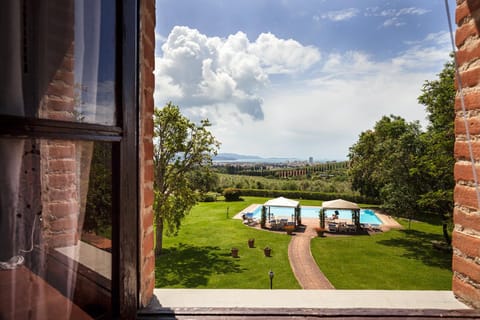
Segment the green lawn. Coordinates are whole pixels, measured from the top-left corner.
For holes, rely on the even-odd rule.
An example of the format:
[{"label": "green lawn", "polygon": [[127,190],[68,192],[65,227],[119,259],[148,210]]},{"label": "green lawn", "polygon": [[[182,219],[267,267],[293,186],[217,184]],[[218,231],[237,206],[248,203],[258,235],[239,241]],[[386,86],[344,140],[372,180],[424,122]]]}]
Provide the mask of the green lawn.
[{"label": "green lawn", "polygon": [[394,230],[369,236],[315,238],[311,243],[313,256],[322,271],[337,289],[385,289],[408,290],[451,290],[452,273],[451,268],[452,254],[432,248],[431,240],[442,240],[441,226],[418,222],[412,222],[411,230],[408,230],[408,222],[401,220],[400,223],[406,228],[402,230]]},{"label": "green lawn", "polygon": [[[269,288],[268,272],[271,268],[275,273],[274,288],[296,289],[300,288],[290,268],[288,260],[288,245],[290,237],[283,233],[273,233],[244,226],[240,220],[231,219],[231,217],[252,203],[264,203],[268,198],[244,197],[246,201],[236,202],[225,202],[201,203],[194,208],[184,221],[178,236],[164,238],[164,253],[156,260],[156,288]],[[424,223],[414,222],[411,230],[396,230],[369,236],[358,236],[317,238],[312,241],[312,253],[321,269],[337,289],[397,289],[450,290],[452,274],[451,269],[451,254],[433,249],[430,241],[442,239],[441,226]],[[267,245],[273,249],[272,257],[268,258],[263,255],[263,249]],[[240,259],[232,258],[230,252],[231,247],[238,247]],[[322,205],[319,201],[301,200],[302,205]],[[246,241],[250,238],[255,238],[255,248],[249,249]]]},{"label": "green lawn", "polygon": [[[178,236],[164,238],[164,254],[157,258],[156,267],[156,288],[269,288],[269,280],[268,273],[270,269],[274,271],[274,288],[293,289],[300,288],[291,270],[288,259],[288,245],[291,237],[283,233],[279,234],[254,229],[243,225],[241,221],[230,218],[252,203],[264,203],[266,198],[245,197],[245,201],[239,202],[227,202],[201,203],[194,208],[184,221]],[[272,247],[272,257],[265,257],[262,250],[266,246]],[[232,258],[230,253],[231,247],[237,247],[239,251],[239,258]],[[248,238],[255,238],[255,248],[248,248]],[[227,220],[227,207],[230,215]]]}]

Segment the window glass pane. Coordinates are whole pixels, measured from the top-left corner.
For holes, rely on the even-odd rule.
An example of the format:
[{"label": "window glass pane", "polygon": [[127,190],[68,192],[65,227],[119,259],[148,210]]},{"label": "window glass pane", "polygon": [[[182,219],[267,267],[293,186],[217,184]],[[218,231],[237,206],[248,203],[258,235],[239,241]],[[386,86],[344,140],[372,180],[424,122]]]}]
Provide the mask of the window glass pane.
[{"label": "window glass pane", "polygon": [[58,120],[112,125],[116,125],[115,103],[115,0],[60,0],[25,2],[9,0],[1,14],[0,33],[5,49],[1,50],[0,65],[2,72],[0,79],[0,114],[16,115]]},{"label": "window glass pane", "polygon": [[109,316],[111,308],[111,259],[112,197],[111,144],[83,141],[0,139],[0,309],[0,319],[11,319],[32,318],[45,319],[82,318]]}]

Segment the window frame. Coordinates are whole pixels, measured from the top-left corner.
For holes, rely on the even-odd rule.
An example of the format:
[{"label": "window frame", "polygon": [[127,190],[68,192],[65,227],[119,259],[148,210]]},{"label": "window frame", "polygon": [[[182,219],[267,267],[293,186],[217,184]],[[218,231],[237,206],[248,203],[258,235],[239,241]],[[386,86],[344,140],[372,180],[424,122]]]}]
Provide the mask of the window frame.
[{"label": "window frame", "polygon": [[[117,125],[113,126],[23,117],[0,114],[0,138],[45,138],[49,139],[103,141],[112,143],[112,168],[113,172],[112,191],[112,206],[114,214],[112,220],[112,266],[111,293],[112,313],[113,317],[135,318],[139,303],[139,263],[138,259],[139,245],[139,232],[138,228],[139,218],[139,109],[138,80],[139,75],[138,44],[139,0],[117,0],[115,16],[116,20],[116,37],[115,54],[116,58],[115,73],[115,98]],[[33,19],[29,14],[26,19]],[[27,85],[26,90],[33,89]]]}]

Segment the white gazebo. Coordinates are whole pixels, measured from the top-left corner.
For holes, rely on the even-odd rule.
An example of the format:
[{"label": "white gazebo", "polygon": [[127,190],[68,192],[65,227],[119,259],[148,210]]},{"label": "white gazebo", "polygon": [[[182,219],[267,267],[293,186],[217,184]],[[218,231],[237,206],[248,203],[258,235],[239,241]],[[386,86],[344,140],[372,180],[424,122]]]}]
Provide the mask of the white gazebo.
[{"label": "white gazebo", "polygon": [[323,229],[325,226],[325,210],[352,210],[352,221],[355,225],[359,230],[360,224],[360,207],[355,203],[340,199],[330,201],[326,201],[322,203],[322,208],[320,212],[320,224]]},{"label": "white gazebo", "polygon": [[285,207],[294,208],[294,217],[293,221],[295,225],[295,227],[300,219],[301,213],[300,203],[297,201],[289,199],[282,197],[277,197],[279,198],[271,199],[264,203],[263,207],[262,214],[266,216],[267,212],[266,213],[266,208],[268,208],[268,214],[270,217],[270,207]]}]

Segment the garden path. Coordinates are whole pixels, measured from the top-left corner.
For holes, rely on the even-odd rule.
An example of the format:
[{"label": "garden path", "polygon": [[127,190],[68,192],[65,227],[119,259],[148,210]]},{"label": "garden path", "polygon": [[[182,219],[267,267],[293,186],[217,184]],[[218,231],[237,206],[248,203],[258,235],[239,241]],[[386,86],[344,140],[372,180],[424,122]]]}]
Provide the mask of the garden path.
[{"label": "garden path", "polygon": [[319,268],[312,255],[310,249],[310,243],[311,239],[317,236],[314,228],[318,223],[318,219],[307,219],[303,218],[302,222],[306,227],[305,232],[298,232],[293,235],[288,248],[288,255],[291,266],[297,280],[303,289],[334,289],[333,285],[332,285]]}]

